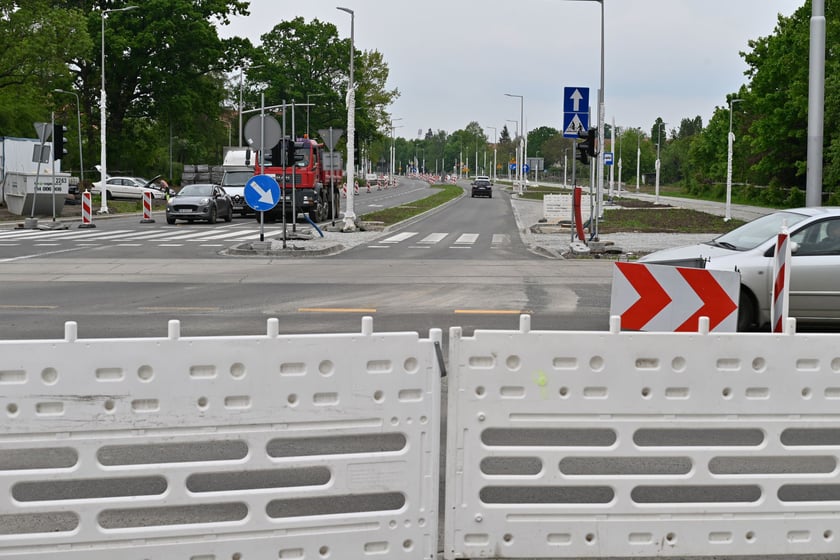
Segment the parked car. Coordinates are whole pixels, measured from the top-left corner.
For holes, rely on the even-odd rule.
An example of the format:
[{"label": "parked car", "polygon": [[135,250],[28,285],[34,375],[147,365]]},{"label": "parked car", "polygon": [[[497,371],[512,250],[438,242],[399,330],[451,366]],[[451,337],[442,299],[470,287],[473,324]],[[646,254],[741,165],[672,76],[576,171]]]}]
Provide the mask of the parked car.
[{"label": "parked car", "polygon": [[182,187],[178,193],[167,202],[166,217],[168,224],[175,224],[178,219],[190,221],[203,220],[211,223],[216,223],[218,218],[222,218],[227,222],[231,222],[233,215],[233,207],[231,199],[221,186],[211,184],[195,184]]},{"label": "parked car", "polygon": [[477,176],[474,182],[471,183],[472,187],[471,193],[471,197],[484,196],[492,198],[492,183],[489,177],[485,176]]},{"label": "parked car", "polygon": [[[158,176],[151,180],[139,177],[125,176],[114,176],[107,179],[105,188],[107,199],[142,199],[144,191],[148,190],[152,192],[155,199],[165,199],[166,193],[153,183],[161,177]],[[101,187],[102,183],[101,180],[92,184],[91,192],[101,195]]]},{"label": "parked car", "polygon": [[761,217],[703,244],[662,250],[643,257],[638,261],[643,263],[695,267],[718,270],[740,271],[741,285],[738,314],[738,330],[749,330],[770,324],[770,312],[773,287],[775,243],[782,227],[786,227],[790,235],[791,258],[789,290],[789,315],[801,323],[840,322],[840,207],[814,207],[783,210]]}]

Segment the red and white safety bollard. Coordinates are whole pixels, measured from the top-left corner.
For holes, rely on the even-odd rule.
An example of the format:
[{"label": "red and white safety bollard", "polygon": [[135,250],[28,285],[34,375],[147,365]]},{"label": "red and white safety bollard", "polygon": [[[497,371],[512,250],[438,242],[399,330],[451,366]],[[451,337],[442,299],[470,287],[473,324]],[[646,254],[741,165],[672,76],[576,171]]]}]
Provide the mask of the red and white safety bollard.
[{"label": "red and white safety bollard", "polygon": [[346,198],[347,196],[347,188],[346,184],[343,184],[341,187],[341,194],[342,198]]},{"label": "red and white safety bollard", "polygon": [[789,290],[791,255],[791,249],[789,235],[785,225],[777,237],[775,250],[773,282],[773,298],[771,302],[771,318],[772,322],[771,329],[773,333],[785,333],[789,311]]},{"label": "red and white safety bollard", "polygon": [[358,181],[355,181],[354,184],[354,194],[359,194],[359,185]]},{"label": "red and white safety bollard", "polygon": [[94,228],[97,226],[92,221],[92,213],[91,192],[86,190],[82,194],[82,223],[77,227],[82,228]]},{"label": "red and white safety bollard", "polygon": [[143,217],[140,221],[140,223],[154,223],[155,221],[152,217],[152,205],[153,195],[152,191],[144,190],[143,193]]}]

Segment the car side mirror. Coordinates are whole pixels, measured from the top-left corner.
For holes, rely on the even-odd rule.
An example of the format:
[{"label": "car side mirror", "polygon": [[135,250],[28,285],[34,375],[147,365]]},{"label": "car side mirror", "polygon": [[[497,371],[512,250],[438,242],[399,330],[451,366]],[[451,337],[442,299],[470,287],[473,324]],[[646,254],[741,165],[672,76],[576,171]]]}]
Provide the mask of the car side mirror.
[{"label": "car side mirror", "polygon": [[797,253],[800,249],[800,244],[794,241],[790,242],[791,253],[793,254]]}]

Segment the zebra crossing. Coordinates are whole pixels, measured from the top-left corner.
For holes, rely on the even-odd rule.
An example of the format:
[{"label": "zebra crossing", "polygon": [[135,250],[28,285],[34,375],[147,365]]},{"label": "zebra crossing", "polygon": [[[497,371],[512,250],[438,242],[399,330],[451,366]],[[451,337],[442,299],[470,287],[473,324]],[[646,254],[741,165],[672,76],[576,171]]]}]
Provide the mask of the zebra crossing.
[{"label": "zebra crossing", "polygon": [[426,249],[434,247],[447,246],[451,249],[470,249],[489,239],[491,249],[495,249],[510,246],[511,239],[509,234],[490,234],[447,232],[424,233],[418,232],[403,232],[381,239],[365,246],[370,249],[386,249],[397,246],[413,249]]},{"label": "zebra crossing", "polygon": [[[226,227],[157,227],[145,230],[121,228],[111,230],[99,229],[36,230],[22,229],[0,230],[0,248],[24,246],[39,247],[93,247],[105,245],[116,247],[145,247],[213,246],[254,240],[259,234],[258,226],[237,224]],[[511,243],[510,235],[501,233],[485,234],[466,232],[401,232],[361,244],[362,248],[382,250],[397,246],[404,248],[421,250],[436,247],[446,247],[456,250],[488,245],[492,249],[509,247]],[[282,236],[282,227],[265,227],[264,232],[266,238]]]},{"label": "zebra crossing", "polygon": [[[98,230],[89,229],[47,230],[0,230],[0,247],[13,247],[23,245],[38,246],[58,246],[70,244],[79,246],[104,244],[127,247],[148,245],[175,246],[198,243],[232,242],[253,240],[260,233],[256,227],[233,226],[229,228],[159,228],[140,231],[132,229]],[[266,227],[265,235],[282,235],[282,229]]]}]

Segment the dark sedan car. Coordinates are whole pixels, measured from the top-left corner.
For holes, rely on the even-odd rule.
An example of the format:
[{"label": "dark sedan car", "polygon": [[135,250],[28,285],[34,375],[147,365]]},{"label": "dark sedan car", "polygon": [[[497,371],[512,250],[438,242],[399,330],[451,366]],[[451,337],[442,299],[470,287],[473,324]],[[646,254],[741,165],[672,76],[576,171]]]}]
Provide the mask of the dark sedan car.
[{"label": "dark sedan car", "polygon": [[195,184],[185,186],[173,197],[168,201],[166,209],[167,224],[173,224],[179,219],[191,222],[198,220],[204,220],[215,224],[219,218],[223,218],[226,222],[231,222],[233,215],[233,209],[232,202],[228,194],[220,186],[212,184]]},{"label": "dark sedan car", "polygon": [[492,198],[492,183],[488,177],[482,176],[478,176],[472,184],[471,197],[484,196]]}]

